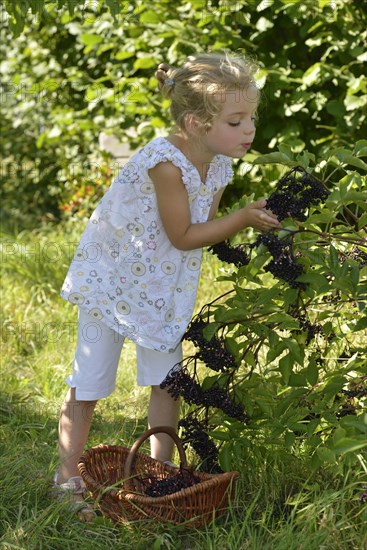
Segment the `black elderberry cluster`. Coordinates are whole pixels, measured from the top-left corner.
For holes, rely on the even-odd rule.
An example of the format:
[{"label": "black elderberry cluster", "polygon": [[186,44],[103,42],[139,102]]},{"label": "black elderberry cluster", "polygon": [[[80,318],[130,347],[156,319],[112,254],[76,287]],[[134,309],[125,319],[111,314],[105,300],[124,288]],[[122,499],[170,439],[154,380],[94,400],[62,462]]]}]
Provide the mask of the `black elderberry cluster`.
[{"label": "black elderberry cluster", "polygon": [[314,339],[316,335],[322,333],[322,326],[316,323],[311,323],[305,314],[300,311],[294,309],[289,311],[289,314],[293,316],[294,318],[298,320],[300,327],[300,331],[294,331],[297,333],[306,332],[307,336],[306,337],[306,344],[308,344]]},{"label": "black elderberry cluster", "polygon": [[233,246],[227,241],[222,241],[222,242],[215,244],[208,248],[208,250],[215,254],[221,261],[228,263],[232,263],[238,268],[242,266],[248,265],[250,261],[250,256],[245,249],[245,245],[239,245]]},{"label": "black elderberry cluster", "polygon": [[301,167],[295,167],[279,180],[276,190],[271,194],[267,200],[267,208],[271,210],[277,217],[280,222],[289,216],[300,221],[306,220],[306,212],[311,205],[316,205],[325,200],[329,194],[328,190],[324,187],[322,183]]},{"label": "black elderberry cluster", "polygon": [[358,404],[357,400],[363,398],[367,396],[367,376],[363,376],[358,380],[350,383],[348,389],[342,389],[339,394],[336,395],[335,400],[339,402],[344,401],[338,410],[336,414],[337,418],[341,418],[347,415],[356,415],[357,413]]},{"label": "black elderberry cluster", "polygon": [[350,415],[356,415],[356,408],[354,404],[350,401],[348,400],[347,402],[342,405],[336,413],[336,417],[339,419],[345,416]]},{"label": "black elderberry cluster", "polygon": [[176,475],[162,479],[152,478],[149,479],[149,484],[144,491],[147,496],[154,497],[159,497],[169,495],[177,492],[181,490],[192,486],[200,482],[200,479],[194,475],[192,471],[188,469],[180,468]]},{"label": "black elderberry cluster", "polygon": [[225,348],[224,341],[220,339],[215,335],[208,341],[204,336],[203,331],[207,324],[200,316],[198,316],[192,320],[185,333],[183,338],[194,343],[198,350],[196,357],[205,363],[206,366],[217,372],[220,371],[224,371],[236,367],[235,357]]},{"label": "black elderberry cluster", "polygon": [[239,420],[243,422],[247,422],[248,420],[243,408],[242,404],[234,402],[230,397],[225,389],[216,385],[203,391],[203,401],[202,401],[205,406],[210,406],[215,407],[221,410],[230,417]]},{"label": "black elderberry cluster", "polygon": [[295,280],[303,273],[303,269],[291,256],[285,255],[283,256],[272,260],[264,267],[264,271],[272,273],[272,275],[287,282],[290,286],[294,288],[298,288],[304,290],[307,286],[303,283]]},{"label": "black elderberry cluster", "polygon": [[248,420],[243,408],[242,404],[234,402],[228,394],[226,390],[218,385],[214,385],[204,391],[201,387],[189,373],[186,367],[175,366],[167,375],[159,387],[166,390],[176,400],[180,395],[189,404],[205,407],[214,407],[220,409],[229,416],[235,419],[245,422]]},{"label": "black elderberry cluster", "polygon": [[167,389],[167,392],[176,400],[180,395],[189,404],[201,405],[203,398],[203,391],[201,387],[190,375],[185,367],[178,365],[170,370],[166,377],[160,385],[161,389]]},{"label": "black elderberry cluster", "polygon": [[304,271],[303,267],[297,261],[292,250],[292,242],[289,240],[281,240],[272,232],[267,232],[259,236],[254,244],[256,246],[263,244],[267,247],[273,258],[269,263],[264,266],[264,272],[270,272],[275,277],[284,280],[292,287],[304,290],[306,288],[306,284],[296,280]]},{"label": "black elderberry cluster", "polygon": [[358,388],[357,386],[355,389],[346,390],[342,390],[342,393],[348,397],[349,398],[357,398],[366,397],[367,395],[367,387],[361,388],[363,387]]},{"label": "black elderberry cluster", "polygon": [[207,433],[207,429],[204,423],[199,421],[192,416],[188,415],[186,418],[179,421],[179,427],[183,428],[183,432],[181,440],[184,445],[189,444],[195,451],[202,461],[200,467],[201,470],[211,473],[221,473],[223,472],[218,463],[218,450],[215,444],[209,437]]},{"label": "black elderberry cluster", "polygon": [[367,264],[367,253],[360,249],[360,248],[356,246],[346,255],[349,257],[359,263],[359,265],[361,268],[366,266]]}]

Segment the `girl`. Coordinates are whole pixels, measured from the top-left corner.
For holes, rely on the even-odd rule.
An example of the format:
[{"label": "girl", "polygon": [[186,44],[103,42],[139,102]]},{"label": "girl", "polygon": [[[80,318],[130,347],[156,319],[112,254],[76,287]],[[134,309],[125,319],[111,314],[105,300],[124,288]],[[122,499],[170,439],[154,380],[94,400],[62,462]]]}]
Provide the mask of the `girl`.
[{"label": "girl", "polygon": [[[93,213],[82,237],[67,275],[61,294],[66,300],[79,306],[78,338],[72,375],[67,379],[69,390],[61,411],[59,430],[60,469],[55,476],[54,486],[60,495],[66,492],[73,501],[81,501],[83,518],[89,519],[93,512],[82,503],[83,483],[78,474],[77,464],[87,439],[93,411],[98,399],[106,397],[114,390],[117,367],[124,339],[128,338],[137,344],[137,384],[152,386],[148,416],[149,427],[165,424],[177,428],[179,403],[158,386],[171,368],[182,360],[181,339],[193,314],[201,262],[202,248],[221,241],[247,227],[265,231],[280,226],[277,218],[265,209],[266,200],[257,201],[218,219],[214,219],[224,189],[232,177],[231,159],[243,157],[254,140],[258,92],[254,80],[254,69],[244,58],[213,53],[190,56],[180,69],[173,69],[166,65],[160,65],[156,74],[161,92],[171,100],[171,114],[176,126],[171,135],[154,139],[133,156],[123,168]],[[171,461],[172,439],[164,434],[151,436],[151,456],[162,461]]]}]

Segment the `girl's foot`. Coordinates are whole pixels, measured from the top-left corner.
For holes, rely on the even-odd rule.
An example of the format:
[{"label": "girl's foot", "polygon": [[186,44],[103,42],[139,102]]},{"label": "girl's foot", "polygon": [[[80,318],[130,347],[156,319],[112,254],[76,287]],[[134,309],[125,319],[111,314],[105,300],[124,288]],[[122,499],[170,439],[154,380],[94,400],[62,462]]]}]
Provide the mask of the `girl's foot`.
[{"label": "girl's foot", "polygon": [[85,522],[89,522],[93,520],[98,516],[92,505],[84,501],[85,485],[83,480],[80,475],[69,478],[66,482],[59,483],[59,475],[56,471],[54,478],[52,489],[52,496],[58,500],[68,503],[68,508],[75,512],[79,520]]}]

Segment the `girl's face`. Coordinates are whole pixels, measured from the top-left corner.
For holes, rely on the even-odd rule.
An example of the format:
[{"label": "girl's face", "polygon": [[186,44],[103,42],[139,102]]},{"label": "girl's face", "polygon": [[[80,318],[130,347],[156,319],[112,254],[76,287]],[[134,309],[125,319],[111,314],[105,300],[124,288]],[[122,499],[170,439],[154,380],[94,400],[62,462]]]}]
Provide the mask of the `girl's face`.
[{"label": "girl's face", "polygon": [[211,128],[207,133],[204,139],[207,147],[210,152],[214,154],[222,154],[230,157],[237,158],[244,156],[251,145],[255,135],[255,119],[258,102],[258,98],[259,92],[255,86],[251,86],[246,89],[240,90],[227,91],[222,99],[223,107],[221,113],[213,120]]}]

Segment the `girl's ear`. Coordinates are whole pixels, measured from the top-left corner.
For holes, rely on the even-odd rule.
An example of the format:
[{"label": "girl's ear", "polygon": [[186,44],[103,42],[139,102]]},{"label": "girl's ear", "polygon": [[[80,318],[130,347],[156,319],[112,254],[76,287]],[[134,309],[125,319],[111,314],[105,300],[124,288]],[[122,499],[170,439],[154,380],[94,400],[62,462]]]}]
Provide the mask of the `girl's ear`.
[{"label": "girl's ear", "polygon": [[192,114],[187,114],[185,117],[185,128],[188,134],[196,136],[202,135],[203,134],[205,129],[204,125],[201,121],[196,115]]}]

